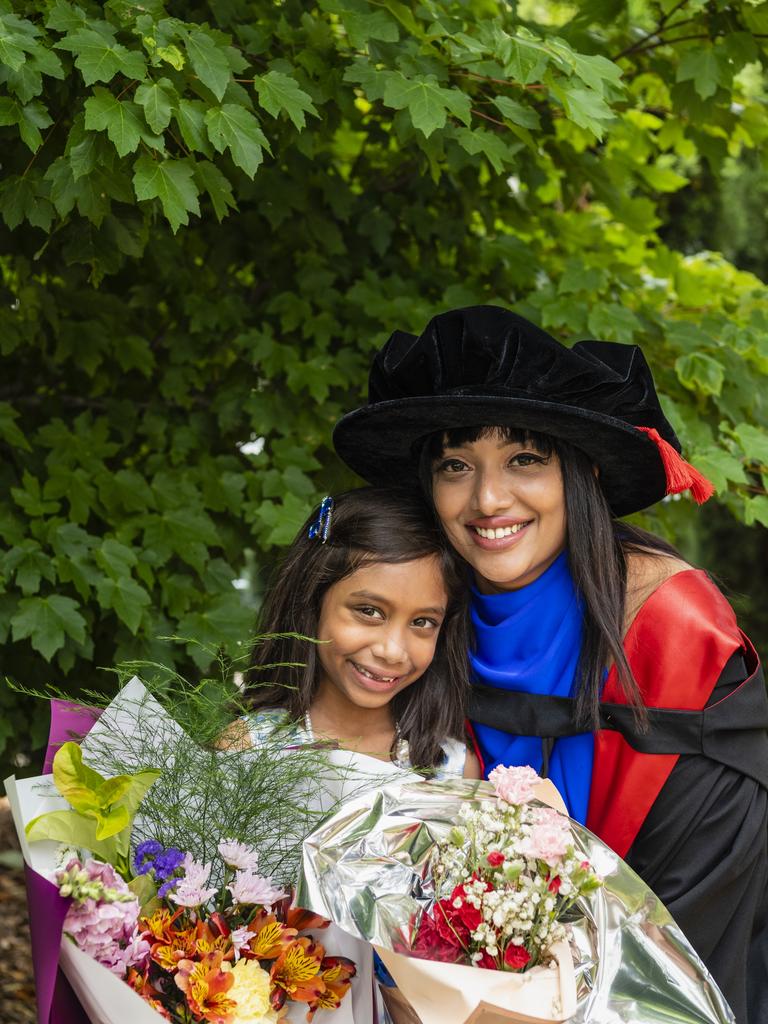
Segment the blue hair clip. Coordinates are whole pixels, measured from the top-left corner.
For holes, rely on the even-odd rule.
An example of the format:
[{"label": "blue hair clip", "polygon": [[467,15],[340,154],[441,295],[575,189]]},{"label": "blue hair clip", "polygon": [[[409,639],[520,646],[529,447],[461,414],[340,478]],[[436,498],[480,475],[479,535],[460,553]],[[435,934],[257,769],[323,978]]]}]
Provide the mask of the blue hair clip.
[{"label": "blue hair clip", "polygon": [[321,543],[325,544],[330,534],[331,523],[334,506],[334,499],[330,496],[325,496],[321,501],[317,517],[308,529],[308,536],[310,540],[319,539]]}]

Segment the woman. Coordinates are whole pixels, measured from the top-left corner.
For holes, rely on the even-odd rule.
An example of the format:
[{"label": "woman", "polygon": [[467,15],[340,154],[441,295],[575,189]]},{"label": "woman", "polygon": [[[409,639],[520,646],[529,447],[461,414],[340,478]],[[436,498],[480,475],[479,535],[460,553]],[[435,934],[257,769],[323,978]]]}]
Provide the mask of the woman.
[{"label": "woman", "polygon": [[397,331],[376,357],[371,371],[369,405],[343,418],[334,435],[337,452],[369,482],[422,484],[451,542],[472,569],[473,666],[475,679],[470,711],[484,765],[529,763],[557,783],[571,812],[623,856],[659,895],[709,967],[742,1024],[768,1020],[768,701],[754,649],[737,627],[733,611],[712,582],[658,538],[619,523],[616,518],[641,510],[669,494],[689,490],[699,503],[712,493],[711,485],[679,456],[680,445],[659,404],[649,369],[638,347],[587,340],[567,349],[531,323],[501,308],[474,307],[435,316],[420,337]]}]

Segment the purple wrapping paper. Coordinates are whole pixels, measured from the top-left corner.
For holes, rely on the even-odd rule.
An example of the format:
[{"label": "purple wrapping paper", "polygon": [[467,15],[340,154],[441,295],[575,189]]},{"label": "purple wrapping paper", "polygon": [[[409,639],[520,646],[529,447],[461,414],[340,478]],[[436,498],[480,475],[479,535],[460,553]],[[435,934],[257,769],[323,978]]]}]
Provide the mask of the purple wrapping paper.
[{"label": "purple wrapping paper", "polygon": [[[26,865],[25,870],[34,974],[35,978],[38,1016],[38,1024],[89,1024],[89,1020],[58,964],[63,924],[70,901],[60,896],[56,886]],[[44,775],[52,771],[53,758],[61,745],[73,739],[78,740],[85,736],[101,714],[100,710],[65,700],[50,700],[51,723],[43,770]]]},{"label": "purple wrapping paper", "polygon": [[61,745],[71,740],[79,741],[88,733],[101,714],[101,710],[73,702],[62,700],[50,700],[51,719],[48,742],[43,769],[43,774],[49,774],[52,770],[53,758]]},{"label": "purple wrapping paper", "polygon": [[70,902],[60,895],[55,885],[27,866],[25,871],[38,1016],[38,1024],[90,1024],[87,1017],[58,964],[63,924]]}]

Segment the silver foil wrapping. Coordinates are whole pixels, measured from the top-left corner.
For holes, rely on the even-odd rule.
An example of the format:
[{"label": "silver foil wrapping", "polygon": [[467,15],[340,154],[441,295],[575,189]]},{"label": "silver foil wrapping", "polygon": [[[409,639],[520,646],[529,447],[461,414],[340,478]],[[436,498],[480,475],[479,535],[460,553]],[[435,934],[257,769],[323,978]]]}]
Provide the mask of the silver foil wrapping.
[{"label": "silver foil wrapping", "polygon": [[[457,820],[461,803],[496,799],[492,787],[487,782],[457,781],[394,782],[345,803],[341,809],[306,840],[296,903],[330,918],[349,934],[390,949],[409,939],[411,921],[435,902],[430,866],[436,842],[444,838]],[[602,878],[604,885],[569,911],[570,941],[576,971],[578,1008],[571,1021],[580,1024],[731,1024],[735,1019],[714,981],[662,903],[629,866],[586,828],[571,821],[575,845]]]}]

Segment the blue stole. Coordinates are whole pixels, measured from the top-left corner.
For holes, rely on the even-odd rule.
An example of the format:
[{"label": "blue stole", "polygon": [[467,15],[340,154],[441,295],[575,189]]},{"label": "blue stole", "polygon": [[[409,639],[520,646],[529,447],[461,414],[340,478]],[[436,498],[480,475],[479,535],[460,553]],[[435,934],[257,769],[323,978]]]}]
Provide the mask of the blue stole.
[{"label": "blue stole", "polygon": [[[470,661],[478,682],[497,689],[569,697],[573,694],[582,638],[582,610],[568,564],[567,552],[563,552],[540,577],[520,589],[492,595],[481,594],[473,587],[471,609],[475,635],[475,650],[470,653]],[[562,795],[571,816],[582,824],[586,821],[594,755],[594,736],[589,732],[555,739],[549,762],[549,776]],[[476,723],[474,727],[487,772],[500,764],[508,766],[530,765],[540,772],[543,763],[542,738],[516,735]]]}]

